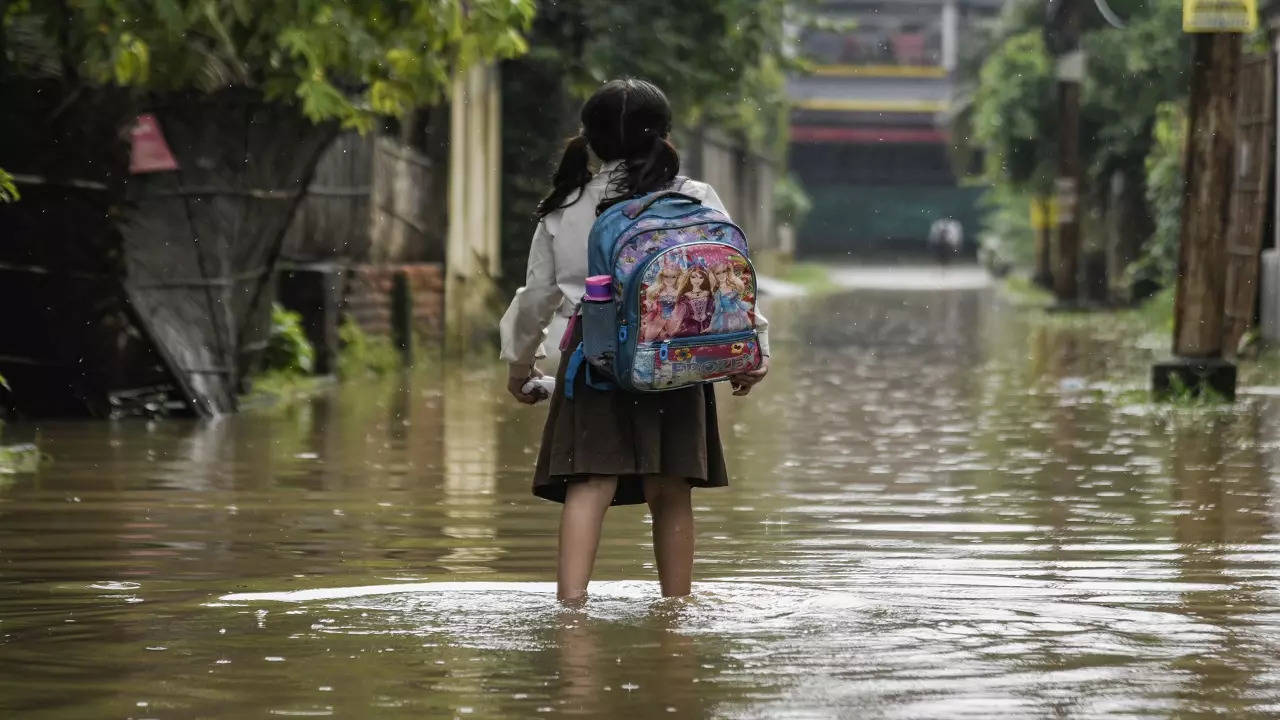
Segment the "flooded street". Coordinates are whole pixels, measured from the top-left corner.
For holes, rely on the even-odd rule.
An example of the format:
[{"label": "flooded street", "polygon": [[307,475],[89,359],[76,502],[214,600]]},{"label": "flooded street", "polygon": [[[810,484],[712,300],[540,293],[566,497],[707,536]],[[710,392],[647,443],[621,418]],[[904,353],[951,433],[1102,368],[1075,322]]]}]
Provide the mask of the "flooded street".
[{"label": "flooded street", "polygon": [[961,269],[953,283],[893,290],[881,279],[827,298],[772,303],[776,360],[770,378],[746,401],[719,392],[733,485],[725,490],[694,490],[699,546],[693,599],[659,599],[645,513],[640,507],[611,509],[586,609],[567,611],[554,602],[553,567],[559,506],[531,497],[528,485],[546,406],[523,408],[506,396],[502,366],[428,367],[404,379],[348,384],[307,402],[213,421],[57,422],[5,429],[19,440],[34,438],[51,458],[33,475],[0,476],[0,717],[24,718],[478,717],[761,718],[1115,718],[1274,717],[1280,714],[1280,487],[1280,398],[1246,396],[1232,413],[1168,415],[1111,386],[1118,376],[1143,386],[1151,357],[1128,349],[1096,323],[1035,323]]}]

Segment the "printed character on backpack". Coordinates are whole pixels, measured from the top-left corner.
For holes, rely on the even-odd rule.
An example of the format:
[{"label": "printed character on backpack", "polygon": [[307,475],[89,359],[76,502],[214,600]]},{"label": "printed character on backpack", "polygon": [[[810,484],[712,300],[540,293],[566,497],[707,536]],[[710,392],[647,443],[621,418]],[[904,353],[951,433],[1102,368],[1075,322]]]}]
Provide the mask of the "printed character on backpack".
[{"label": "printed character on backpack", "polygon": [[674,331],[671,336],[680,337],[696,336],[707,332],[711,324],[713,300],[711,290],[713,283],[711,275],[703,265],[694,265],[684,272],[680,282],[678,300],[673,319]]},{"label": "printed character on backpack", "polygon": [[659,273],[645,293],[645,309],[641,324],[641,341],[646,342],[670,338],[672,334],[672,322],[680,294],[679,285],[682,273],[678,265],[664,261]]},{"label": "printed character on backpack", "polygon": [[745,292],[745,285],[733,263],[726,259],[712,267],[715,281],[713,315],[709,325],[709,333],[727,333],[746,329],[752,326],[750,314],[751,305],[742,299]]}]

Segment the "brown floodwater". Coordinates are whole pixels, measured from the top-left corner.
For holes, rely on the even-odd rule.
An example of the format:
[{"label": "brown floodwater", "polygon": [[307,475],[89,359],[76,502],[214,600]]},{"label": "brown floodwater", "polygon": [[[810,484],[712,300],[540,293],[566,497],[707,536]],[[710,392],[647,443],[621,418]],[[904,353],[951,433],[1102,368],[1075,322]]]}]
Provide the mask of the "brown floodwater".
[{"label": "brown floodwater", "polygon": [[5,427],[9,439],[34,439],[49,457],[36,474],[0,476],[0,718],[494,718],[578,716],[630,718],[1243,718],[1280,716],[1280,580],[1277,402],[1259,390],[1228,411],[1169,412],[1134,400],[1151,357],[1105,331],[1107,320],[1037,323],[973,282],[893,291],[892,281],[826,298],[774,302],[775,371],[749,400],[720,396],[732,481],[729,489],[695,491],[699,546],[694,597],[667,601],[658,596],[644,509],[611,510],[587,607],[567,610],[554,601],[552,582],[558,506],[530,496],[528,484],[545,409],[519,407],[505,396],[497,364],[433,366],[404,377],[346,384],[304,402],[215,421],[52,422]]}]

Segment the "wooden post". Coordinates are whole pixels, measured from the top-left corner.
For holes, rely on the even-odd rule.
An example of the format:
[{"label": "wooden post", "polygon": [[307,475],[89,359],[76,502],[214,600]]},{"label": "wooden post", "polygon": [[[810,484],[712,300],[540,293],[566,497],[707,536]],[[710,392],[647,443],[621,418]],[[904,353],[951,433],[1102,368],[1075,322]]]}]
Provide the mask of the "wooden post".
[{"label": "wooden post", "polygon": [[1079,225],[1078,199],[1080,194],[1079,133],[1079,114],[1080,84],[1083,74],[1083,58],[1079,49],[1080,19],[1080,0],[1062,0],[1061,40],[1063,52],[1058,59],[1059,140],[1058,175],[1056,182],[1058,217],[1057,241],[1054,245],[1053,282],[1055,297],[1060,305],[1072,305],[1078,300]]},{"label": "wooden post", "polygon": [[1186,193],[1184,197],[1175,307],[1173,354],[1185,358],[1220,358],[1222,353],[1226,247],[1236,130],[1235,105],[1241,43],[1240,35],[1233,33],[1195,34],[1191,73],[1190,110],[1185,163]]},{"label": "wooden post", "polygon": [[407,272],[400,270],[394,274],[390,293],[392,341],[399,351],[405,367],[413,365],[413,300]]},{"label": "wooden post", "polygon": [[1236,135],[1235,104],[1240,63],[1241,37],[1235,33],[1205,33],[1195,35],[1190,92],[1190,113],[1184,166],[1185,184],[1174,318],[1173,360],[1153,366],[1153,389],[1157,398],[1174,395],[1184,388],[1197,395],[1209,389],[1228,399],[1235,398],[1236,366],[1222,359],[1228,228]]},{"label": "wooden post", "polygon": [[1031,212],[1032,228],[1035,234],[1033,283],[1047,290],[1053,291],[1053,228],[1056,221],[1055,203],[1052,197],[1047,195],[1037,195],[1031,199],[1032,208]]}]

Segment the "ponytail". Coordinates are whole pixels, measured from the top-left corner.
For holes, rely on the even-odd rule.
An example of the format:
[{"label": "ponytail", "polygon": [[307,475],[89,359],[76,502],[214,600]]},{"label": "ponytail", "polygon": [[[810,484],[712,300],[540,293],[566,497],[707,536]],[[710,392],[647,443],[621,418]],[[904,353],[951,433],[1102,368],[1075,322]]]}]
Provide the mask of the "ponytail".
[{"label": "ponytail", "polygon": [[592,176],[589,167],[588,139],[583,135],[579,134],[568,142],[558,167],[553,176],[553,190],[539,203],[535,214],[540,219],[566,206],[570,196],[575,190],[580,193]]},{"label": "ponytail", "polygon": [[667,138],[672,128],[672,113],[666,96],[657,86],[643,80],[621,79],[607,82],[585,102],[580,114],[582,131],[569,142],[553,178],[553,189],[539,204],[535,215],[541,218],[577,202],[592,176],[589,167],[589,151],[606,163],[620,162],[616,169],[612,168],[597,213],[624,199],[668,188],[680,170],[680,157]]},{"label": "ponytail", "polygon": [[614,191],[601,201],[597,207],[597,213],[601,213],[610,206],[629,198],[654,192],[668,187],[677,176],[680,169],[680,158],[675,148],[664,135],[655,133],[651,136],[650,145],[647,151],[642,155],[626,160],[623,165],[624,176],[611,186]]}]

